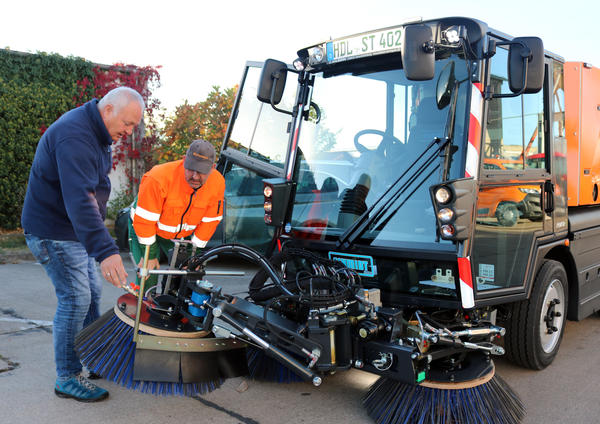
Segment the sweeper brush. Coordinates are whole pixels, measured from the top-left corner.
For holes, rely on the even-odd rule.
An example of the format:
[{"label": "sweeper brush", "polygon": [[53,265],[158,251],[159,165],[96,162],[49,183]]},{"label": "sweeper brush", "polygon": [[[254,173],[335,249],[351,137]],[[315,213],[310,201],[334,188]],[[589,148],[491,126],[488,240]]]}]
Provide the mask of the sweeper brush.
[{"label": "sweeper brush", "polygon": [[[495,373],[492,355],[503,355],[503,349],[492,342],[504,334],[504,329],[493,324],[485,310],[466,313],[434,307],[419,309],[412,305],[390,307],[382,305],[379,289],[363,287],[360,277],[340,262],[324,258],[301,248],[286,247],[270,261],[252,249],[239,245],[223,245],[184,260],[176,270],[156,271],[171,276],[169,287],[148,298],[141,298],[133,293],[123,294],[114,308],[78,335],[75,345],[83,362],[90,370],[127,387],[157,394],[200,395],[217,388],[223,379],[248,373],[254,378],[282,382],[308,381],[319,386],[326,375],[354,368],[381,376],[362,400],[370,416],[378,423],[519,423],[525,414],[519,398]],[[209,262],[227,255],[257,264],[260,270],[250,284],[247,298],[228,295],[207,280]]]},{"label": "sweeper brush", "polygon": [[[147,313],[143,313],[140,328],[143,343],[147,337],[152,335],[158,338],[155,347],[172,344],[171,348],[175,349],[178,345],[191,351],[173,350],[144,349],[134,343],[134,317],[130,316],[135,309],[135,297],[129,294],[120,297],[117,305],[79,333],[75,342],[77,351],[83,364],[91,371],[128,388],[155,394],[168,395],[174,394],[192,396],[209,392],[219,387],[224,379],[246,374],[244,350],[245,345],[234,340],[209,337],[207,332],[199,331],[185,331],[181,326],[177,329],[156,328],[160,323],[164,327],[166,323],[153,322]],[[202,340],[201,344],[196,343],[198,339]]]}]

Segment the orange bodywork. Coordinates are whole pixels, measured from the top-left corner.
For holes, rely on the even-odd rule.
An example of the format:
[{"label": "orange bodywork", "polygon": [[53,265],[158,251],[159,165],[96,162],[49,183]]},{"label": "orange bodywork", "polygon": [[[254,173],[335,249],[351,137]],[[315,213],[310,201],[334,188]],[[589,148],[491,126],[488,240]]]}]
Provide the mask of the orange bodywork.
[{"label": "orange bodywork", "polygon": [[600,70],[582,62],[567,62],[564,66],[565,88],[565,121],[568,152],[567,156],[568,202],[569,206],[600,204]]}]

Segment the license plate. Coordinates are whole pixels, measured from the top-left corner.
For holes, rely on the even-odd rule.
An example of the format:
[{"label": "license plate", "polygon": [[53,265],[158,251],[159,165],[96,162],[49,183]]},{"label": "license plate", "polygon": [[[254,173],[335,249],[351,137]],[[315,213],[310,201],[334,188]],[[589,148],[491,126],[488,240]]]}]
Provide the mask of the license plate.
[{"label": "license plate", "polygon": [[401,38],[403,27],[395,27],[382,30],[357,35],[331,41],[326,43],[327,62],[332,63],[345,60],[382,53],[386,53],[394,51],[399,51],[401,47]]}]

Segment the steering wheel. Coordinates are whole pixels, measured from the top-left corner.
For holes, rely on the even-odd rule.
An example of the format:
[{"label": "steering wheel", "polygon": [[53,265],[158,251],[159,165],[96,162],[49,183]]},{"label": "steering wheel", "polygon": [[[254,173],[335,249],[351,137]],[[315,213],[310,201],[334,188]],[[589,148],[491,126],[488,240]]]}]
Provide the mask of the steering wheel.
[{"label": "steering wheel", "polygon": [[[390,146],[396,143],[402,144],[401,140],[394,136],[390,135],[383,131],[375,129],[365,129],[356,133],[354,137],[354,144],[358,152],[362,154],[368,152],[376,152],[382,154],[384,154],[387,146],[390,145]],[[382,137],[382,141],[380,142],[379,146],[373,149],[369,149],[363,145],[358,141],[361,136],[366,134],[373,134],[378,135]]]}]

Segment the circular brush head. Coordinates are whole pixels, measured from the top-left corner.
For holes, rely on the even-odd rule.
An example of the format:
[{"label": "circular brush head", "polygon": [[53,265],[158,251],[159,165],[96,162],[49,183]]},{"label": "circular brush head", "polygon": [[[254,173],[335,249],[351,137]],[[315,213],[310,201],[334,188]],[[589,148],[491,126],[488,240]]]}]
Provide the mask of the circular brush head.
[{"label": "circular brush head", "polygon": [[420,385],[413,385],[382,377],[373,384],[363,399],[363,403],[370,417],[378,424],[416,423],[423,424],[507,424],[520,423],[525,415],[525,409],[517,394],[498,376],[494,374],[493,367],[489,374],[475,380],[458,383],[447,383],[425,382]]},{"label": "circular brush head", "polygon": [[[134,365],[136,354],[136,345],[133,341],[133,323],[126,315],[117,313],[118,309],[109,310],[98,319],[78,333],[75,340],[75,349],[79,355],[81,361],[89,370],[107,379],[131,389],[159,395],[180,395],[193,396],[210,392],[222,385],[222,380],[195,382],[184,382],[179,372],[178,381],[156,381],[134,380]],[[146,326],[140,326],[141,330],[150,328]],[[169,352],[176,356],[179,352]],[[143,330],[141,334],[147,334]]]},{"label": "circular brush head", "polygon": [[260,381],[283,383],[291,383],[304,381],[302,378],[286,367],[274,359],[264,353],[262,350],[248,346],[246,350],[249,374],[252,379]]}]

